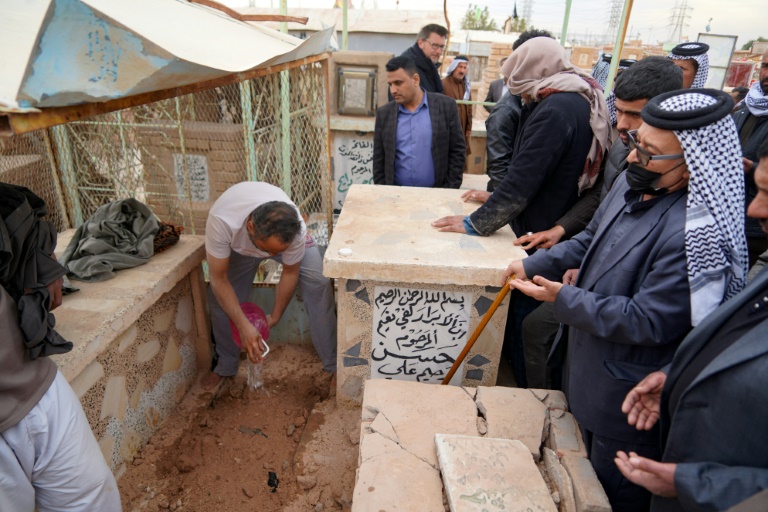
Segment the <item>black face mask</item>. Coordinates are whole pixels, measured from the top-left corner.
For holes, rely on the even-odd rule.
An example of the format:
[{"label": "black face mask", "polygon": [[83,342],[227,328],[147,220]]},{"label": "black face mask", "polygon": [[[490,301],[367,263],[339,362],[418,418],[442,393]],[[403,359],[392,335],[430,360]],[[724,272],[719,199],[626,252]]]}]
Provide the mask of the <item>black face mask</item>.
[{"label": "black face mask", "polygon": [[664,195],[668,192],[668,188],[664,187],[660,188],[655,187],[664,175],[672,171],[684,163],[684,161],[663,173],[658,173],[650,171],[643,167],[635,163],[628,164],[626,175],[627,181],[631,189],[641,194],[656,196]]}]

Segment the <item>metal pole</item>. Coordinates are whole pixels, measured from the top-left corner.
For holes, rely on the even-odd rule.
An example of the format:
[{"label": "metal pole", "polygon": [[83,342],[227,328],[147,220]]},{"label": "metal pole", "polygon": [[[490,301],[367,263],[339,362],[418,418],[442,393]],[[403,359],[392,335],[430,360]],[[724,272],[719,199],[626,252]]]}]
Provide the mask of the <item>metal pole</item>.
[{"label": "metal pole", "polygon": [[[280,90],[281,112],[281,147],[282,179],[282,188],[287,195],[291,198],[291,151],[290,128],[290,90],[289,71],[285,70],[280,72]],[[281,0],[280,10],[280,14],[287,15],[287,0]],[[281,32],[287,32],[287,23],[282,22],[281,25]]]},{"label": "metal pole", "polygon": [[606,97],[610,95],[612,91],[614,81],[620,60],[630,15],[633,4],[633,0],[625,0],[622,14],[612,55],[612,59],[610,64],[608,77],[606,82],[605,93]]},{"label": "metal pole", "polygon": [[572,0],[566,0],[566,7],[561,34],[561,45],[565,48],[566,40],[567,28],[568,28],[570,12]]},{"label": "metal pole", "polygon": [[74,164],[72,151],[66,125],[55,126],[51,130],[53,136],[57,152],[57,159],[59,163],[68,198],[70,202],[71,208],[70,218],[74,228],[78,227],[84,223],[83,209],[80,200],[78,182]]},{"label": "metal pole", "polygon": [[245,144],[247,149],[246,154],[246,171],[249,181],[258,181],[256,163],[256,153],[254,127],[255,123],[251,90],[251,80],[245,80],[239,84],[240,90],[242,117]]},{"label": "metal pole", "polygon": [[343,16],[342,35],[342,50],[348,50],[348,4],[349,0],[342,0],[342,12]]}]

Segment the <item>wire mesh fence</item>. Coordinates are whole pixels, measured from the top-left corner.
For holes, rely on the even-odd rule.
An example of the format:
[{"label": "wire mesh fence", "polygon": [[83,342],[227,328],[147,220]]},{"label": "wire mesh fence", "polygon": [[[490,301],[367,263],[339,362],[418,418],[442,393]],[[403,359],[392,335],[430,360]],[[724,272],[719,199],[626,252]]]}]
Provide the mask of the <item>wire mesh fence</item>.
[{"label": "wire mesh fence", "polygon": [[58,230],[80,226],[102,205],[115,200],[134,197],[147,204],[161,220],[183,226],[186,233],[203,234],[208,211],[219,195],[232,185],[247,180],[268,182],[283,189],[298,207],[319,244],[326,246],[331,218],[331,190],[329,172],[325,74],[327,60],[298,64],[284,71],[70,123],[0,141],[0,180],[26,186],[46,200]]}]

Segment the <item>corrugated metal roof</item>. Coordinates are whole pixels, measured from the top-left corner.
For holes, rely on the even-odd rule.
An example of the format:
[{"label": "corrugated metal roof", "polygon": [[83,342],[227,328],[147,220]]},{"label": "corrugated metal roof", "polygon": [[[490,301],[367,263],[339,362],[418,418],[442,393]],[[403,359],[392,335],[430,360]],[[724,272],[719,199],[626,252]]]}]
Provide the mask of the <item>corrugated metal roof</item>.
[{"label": "corrugated metal roof", "polygon": [[0,0],[0,19],[4,20],[0,40],[0,112],[23,112],[45,107],[56,107],[109,100],[196,83],[256,68],[266,67],[323,53],[327,49],[332,30],[323,31],[304,41],[260,25],[237,21],[216,10],[182,0],[24,0]]},{"label": "corrugated metal roof", "polygon": [[[442,11],[395,10],[348,9],[348,32],[391,33],[416,35],[423,26],[433,23],[445,26],[445,19]],[[296,23],[288,23],[288,31],[316,31],[336,25],[337,30],[341,30],[343,19],[342,9],[289,9],[288,14],[294,16],[304,16],[310,18],[306,26]],[[269,8],[242,7],[234,9],[242,14],[279,14],[279,9]],[[269,22],[265,25],[277,28],[279,23]]]}]

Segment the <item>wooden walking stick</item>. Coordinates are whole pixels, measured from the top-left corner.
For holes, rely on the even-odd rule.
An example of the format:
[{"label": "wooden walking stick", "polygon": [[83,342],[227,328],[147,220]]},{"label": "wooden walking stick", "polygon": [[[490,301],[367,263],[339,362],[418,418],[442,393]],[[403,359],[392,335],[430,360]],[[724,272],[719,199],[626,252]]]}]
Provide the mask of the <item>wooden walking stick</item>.
[{"label": "wooden walking stick", "polygon": [[447,385],[482,332],[494,314],[498,307],[510,291],[509,281],[516,278],[513,273],[508,281],[504,285],[483,317],[467,343],[459,355],[441,384]]}]

